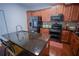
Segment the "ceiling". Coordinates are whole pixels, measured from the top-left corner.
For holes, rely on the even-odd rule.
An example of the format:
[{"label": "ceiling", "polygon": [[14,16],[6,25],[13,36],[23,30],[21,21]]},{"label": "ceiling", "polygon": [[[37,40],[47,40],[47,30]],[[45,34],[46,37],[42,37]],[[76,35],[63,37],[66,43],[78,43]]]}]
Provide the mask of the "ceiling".
[{"label": "ceiling", "polygon": [[34,10],[46,8],[56,5],[56,3],[21,3],[19,4],[23,6],[27,9],[30,10]]}]

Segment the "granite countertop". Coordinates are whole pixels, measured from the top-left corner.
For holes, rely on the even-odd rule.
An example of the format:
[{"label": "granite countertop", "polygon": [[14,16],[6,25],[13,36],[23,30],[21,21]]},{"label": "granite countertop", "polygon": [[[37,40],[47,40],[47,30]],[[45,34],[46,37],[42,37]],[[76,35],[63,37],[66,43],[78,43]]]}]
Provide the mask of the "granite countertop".
[{"label": "granite countertop", "polygon": [[[2,36],[7,39],[8,39],[19,46],[28,51],[36,55],[39,55],[47,43],[49,39],[49,36],[41,36],[40,34],[36,33],[31,33],[25,31],[21,31],[17,32],[9,33],[10,39],[9,39],[7,34]],[[44,41],[44,39],[45,39],[45,40]]]}]

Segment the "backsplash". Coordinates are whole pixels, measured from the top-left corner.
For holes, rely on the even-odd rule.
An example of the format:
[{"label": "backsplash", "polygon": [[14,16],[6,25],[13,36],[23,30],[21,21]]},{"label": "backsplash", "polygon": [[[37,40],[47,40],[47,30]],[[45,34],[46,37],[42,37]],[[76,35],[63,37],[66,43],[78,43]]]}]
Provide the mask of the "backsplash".
[{"label": "backsplash", "polygon": [[51,21],[53,22],[43,22],[42,28],[46,28],[50,29],[52,25],[52,24],[59,23],[57,24],[62,24],[62,29],[71,30],[77,30],[75,29],[79,28],[79,22],[57,22]]}]

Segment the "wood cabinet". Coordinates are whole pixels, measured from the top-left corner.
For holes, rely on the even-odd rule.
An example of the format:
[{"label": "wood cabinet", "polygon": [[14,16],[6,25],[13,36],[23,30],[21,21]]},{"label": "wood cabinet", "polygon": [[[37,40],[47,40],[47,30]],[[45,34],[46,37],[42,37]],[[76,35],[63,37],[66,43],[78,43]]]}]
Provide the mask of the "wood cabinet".
[{"label": "wood cabinet", "polygon": [[71,17],[71,21],[78,21],[79,10],[77,9],[79,9],[79,5],[72,5],[72,7],[71,12],[72,10]]},{"label": "wood cabinet", "polygon": [[62,42],[70,43],[70,40],[71,36],[70,38],[71,34],[69,31],[63,30],[62,33],[62,37],[61,38]]},{"label": "wood cabinet", "polygon": [[49,30],[44,28],[40,28],[41,33],[40,31],[40,33],[43,35],[49,35]]},{"label": "wood cabinet", "polygon": [[79,20],[79,4],[74,4],[66,5],[63,4],[59,5],[54,6],[54,9],[53,7],[51,8],[42,9],[34,11],[30,11],[32,14],[32,16],[42,16],[42,20],[45,21],[50,21],[50,16],[57,14],[63,14],[64,16],[64,21],[79,21],[78,18]]},{"label": "wood cabinet", "polygon": [[[58,14],[63,14],[64,16],[64,21],[79,21],[79,4],[72,4],[68,5],[60,4],[62,5],[57,5],[53,7],[44,9],[37,10],[33,11],[29,11],[28,15],[27,13],[27,17],[28,19],[26,20],[29,21],[29,17],[32,16],[42,16],[42,21],[50,21],[51,19],[49,18],[53,15]],[[69,35],[70,37],[69,32],[65,31],[64,31],[62,33],[62,40],[66,42],[69,42]],[[45,34],[49,34],[49,29],[41,29],[41,31],[40,31],[42,34],[47,33]],[[30,22],[26,22],[28,23]]]},{"label": "wood cabinet", "polygon": [[79,55],[77,54],[79,47],[79,37],[73,33],[72,32],[71,41],[71,47],[74,55]]},{"label": "wood cabinet", "polygon": [[79,38],[75,33],[67,31],[63,31],[62,34],[62,42],[71,43],[69,45],[72,52],[72,55],[79,55],[78,53],[79,51]]},{"label": "wood cabinet", "polygon": [[49,10],[41,10],[42,21],[50,21],[49,14]]},{"label": "wood cabinet", "polygon": [[64,6],[64,13],[63,11],[64,15],[64,21],[71,21],[72,16],[71,18],[72,8],[72,6]]},{"label": "wood cabinet", "polygon": [[39,12],[37,11],[33,11],[32,14],[32,16],[41,16],[41,12],[39,10]]}]

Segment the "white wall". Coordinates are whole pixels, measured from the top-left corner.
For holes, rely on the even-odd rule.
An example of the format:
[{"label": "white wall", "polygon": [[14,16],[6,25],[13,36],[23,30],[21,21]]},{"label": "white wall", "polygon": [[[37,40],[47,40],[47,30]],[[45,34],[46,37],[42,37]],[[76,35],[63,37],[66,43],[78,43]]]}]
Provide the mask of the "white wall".
[{"label": "white wall", "polygon": [[[27,21],[26,18],[27,20],[26,13],[27,8],[26,10],[23,6],[21,6],[18,4],[0,4],[0,10],[4,10],[5,14],[6,21],[7,21],[8,28],[9,34],[11,32],[15,32],[16,31],[16,27],[17,25],[21,25],[23,28],[23,30],[27,30]],[[5,28],[5,24],[3,25],[2,26],[0,21],[0,24],[2,28],[1,27],[0,29],[2,29],[3,34],[7,33],[6,32]],[[2,18],[2,20],[3,20],[3,19]]]},{"label": "white wall", "polygon": [[[31,3],[29,4],[14,4],[10,3],[12,4],[8,3],[10,4],[6,3],[7,4],[0,4],[0,10],[4,10],[5,14],[6,21],[7,21],[8,28],[9,34],[11,32],[15,32],[16,30],[16,26],[19,25],[20,25],[24,28],[22,29],[27,31],[27,20],[26,11],[29,10],[33,10],[42,9],[47,7],[51,7],[47,4],[34,4],[36,3],[32,4]],[[7,33],[6,30],[5,25],[3,20],[4,20],[3,18],[1,22],[0,20],[0,30],[3,30],[1,31],[0,32],[3,32],[0,34],[4,34]],[[0,12],[0,14],[1,14],[1,13]],[[1,17],[2,17],[2,16],[1,15]],[[0,19],[1,19],[1,18],[0,17]],[[1,25],[1,23],[2,23],[2,24]]]}]

